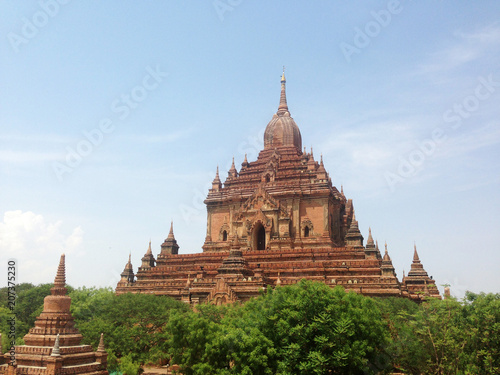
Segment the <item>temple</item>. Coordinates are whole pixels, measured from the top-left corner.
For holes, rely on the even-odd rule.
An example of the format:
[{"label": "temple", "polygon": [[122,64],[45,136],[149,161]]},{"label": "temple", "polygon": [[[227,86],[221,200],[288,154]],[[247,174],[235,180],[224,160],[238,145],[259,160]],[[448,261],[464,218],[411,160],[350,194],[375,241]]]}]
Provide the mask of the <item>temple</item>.
[{"label": "temple", "polygon": [[299,128],[290,114],[287,103],[285,73],[281,79],[281,91],[278,109],[267,126],[264,135],[264,147],[255,161],[248,162],[246,155],[239,172],[233,161],[224,184],[220,178],[218,168],[205,202],[207,209],[207,231],[202,254],[179,254],[179,246],[175,238],[172,226],[155,260],[150,244],[135,275],[129,258],[116,289],[117,293],[150,293],[170,296],[191,304],[206,302],[219,304],[250,299],[269,286],[293,284],[304,278],[326,283],[331,286],[342,285],[345,289],[371,296],[400,296],[419,301],[430,296],[440,297],[435,282],[425,272],[416,252],[410,273],[399,282],[386,246],[383,257],[370,231],[365,245],[355,216],[353,202],[333,185],[322,159],[316,160],[311,150],[302,149],[302,140]]},{"label": "temple", "polygon": [[102,333],[98,348],[95,353],[90,345],[81,345],[82,336],[74,325],[74,320],[70,312],[71,299],[67,294],[65,274],[65,258],[64,253],[61,257],[51,294],[45,298],[43,311],[36,320],[35,325],[23,338],[25,345],[15,347],[15,357],[11,358],[10,352],[3,355],[0,367],[0,374],[12,375],[17,374],[30,375],[34,374],[41,375],[57,375],[61,374],[88,375],[107,375],[107,358]]}]

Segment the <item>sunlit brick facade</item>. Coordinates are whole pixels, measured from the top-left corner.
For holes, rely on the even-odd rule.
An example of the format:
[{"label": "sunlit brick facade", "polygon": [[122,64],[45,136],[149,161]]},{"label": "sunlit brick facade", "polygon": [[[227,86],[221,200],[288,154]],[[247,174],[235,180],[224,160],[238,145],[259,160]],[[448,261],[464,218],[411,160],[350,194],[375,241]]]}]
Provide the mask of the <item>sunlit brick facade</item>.
[{"label": "sunlit brick facade", "polygon": [[400,282],[397,278],[386,247],[383,257],[370,232],[365,246],[354,213],[353,202],[333,185],[320,157],[318,162],[312,153],[302,149],[301,131],[289,113],[286,98],[286,83],[284,73],[281,80],[281,92],[278,110],[267,126],[264,136],[264,149],[260,151],[257,160],[249,162],[246,157],[239,171],[233,163],[223,184],[220,178],[218,169],[205,202],[207,209],[207,231],[202,254],[179,254],[172,227],[155,261],[150,245],[136,275],[129,260],[116,289],[117,293],[151,293],[170,296],[192,304],[203,302],[222,303],[249,299],[268,286],[293,284],[304,278],[323,282],[331,286],[341,285],[346,289],[372,296],[404,296],[417,300],[430,296],[440,297],[435,283],[421,267],[416,271],[415,260],[409,275]]}]

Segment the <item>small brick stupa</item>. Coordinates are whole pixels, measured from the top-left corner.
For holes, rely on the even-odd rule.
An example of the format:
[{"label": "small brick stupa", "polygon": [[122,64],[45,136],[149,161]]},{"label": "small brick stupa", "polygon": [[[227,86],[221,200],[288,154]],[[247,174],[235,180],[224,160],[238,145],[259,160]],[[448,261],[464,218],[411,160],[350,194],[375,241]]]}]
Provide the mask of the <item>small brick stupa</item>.
[{"label": "small brick stupa", "polygon": [[107,375],[107,354],[105,350],[102,335],[97,352],[93,352],[91,345],[81,345],[82,336],[74,325],[74,319],[70,312],[71,299],[67,294],[65,278],[65,256],[64,253],[61,257],[51,294],[45,297],[43,311],[37,319],[34,326],[24,337],[25,345],[15,347],[15,362],[10,365],[10,357],[6,354],[4,358],[4,364],[0,368],[0,374],[47,375],[67,374],[76,375],[84,374],[101,375]]},{"label": "small brick stupa", "polygon": [[435,285],[435,281],[430,277],[429,277],[422,264],[420,260],[417,252],[416,245],[414,245],[414,253],[413,260],[410,271],[406,277],[404,275],[403,282],[406,287],[408,295],[410,298],[417,301],[425,299],[428,296],[439,297],[439,294]]}]

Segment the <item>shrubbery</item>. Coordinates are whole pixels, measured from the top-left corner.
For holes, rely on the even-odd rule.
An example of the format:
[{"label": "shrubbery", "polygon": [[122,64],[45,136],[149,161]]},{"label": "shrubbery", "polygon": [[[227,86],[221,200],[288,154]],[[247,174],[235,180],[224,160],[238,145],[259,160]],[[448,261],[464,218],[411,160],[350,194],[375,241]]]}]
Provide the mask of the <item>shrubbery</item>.
[{"label": "shrubbery", "polygon": [[[500,294],[467,294],[464,299],[430,300],[419,305],[402,298],[369,298],[353,293],[347,293],[339,287],[333,289],[323,284],[304,280],[295,285],[263,291],[261,296],[246,303],[222,306],[200,305],[193,310],[185,304],[170,298],[143,294],[137,295],[129,294],[116,296],[111,288],[69,288],[72,299],[72,313],[85,343],[97,348],[101,332],[104,333],[110,371],[134,375],[138,373],[141,365],[172,362],[180,365],[183,374],[382,374],[397,371],[410,374],[500,374]],[[18,288],[16,306],[18,343],[23,344],[21,340],[42,310],[44,297],[50,293],[50,284],[39,285],[21,284]],[[6,316],[10,313],[3,298],[0,307],[0,331],[6,333]],[[7,350],[6,334],[2,336],[3,352]],[[6,292],[4,287],[0,292],[0,297]]]}]

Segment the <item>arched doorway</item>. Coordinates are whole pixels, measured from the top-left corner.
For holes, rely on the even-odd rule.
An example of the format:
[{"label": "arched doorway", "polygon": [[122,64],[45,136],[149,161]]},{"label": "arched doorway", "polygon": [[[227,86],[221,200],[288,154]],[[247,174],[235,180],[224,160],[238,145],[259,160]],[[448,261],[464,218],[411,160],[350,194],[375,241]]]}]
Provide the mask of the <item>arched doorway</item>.
[{"label": "arched doorway", "polygon": [[253,248],[257,250],[265,250],[266,246],[266,234],[264,226],[259,222],[254,229],[254,233],[253,238],[254,236],[253,244]]}]

